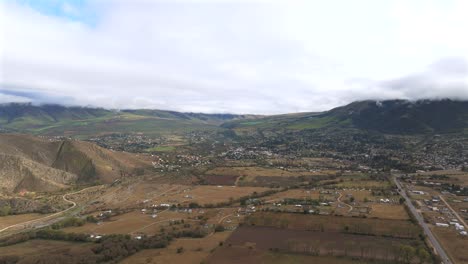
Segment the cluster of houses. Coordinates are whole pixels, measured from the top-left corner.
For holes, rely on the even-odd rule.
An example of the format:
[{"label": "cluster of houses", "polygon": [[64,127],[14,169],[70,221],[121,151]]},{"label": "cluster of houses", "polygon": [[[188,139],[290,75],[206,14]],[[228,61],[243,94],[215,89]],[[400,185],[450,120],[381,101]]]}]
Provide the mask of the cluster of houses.
[{"label": "cluster of houses", "polygon": [[230,147],[227,151],[223,152],[218,157],[231,159],[233,160],[254,159],[261,157],[266,158],[277,157],[279,156],[274,154],[270,151],[265,148],[250,147],[252,148],[236,147]]},{"label": "cluster of houses", "polygon": [[465,227],[461,224],[459,223],[457,219],[453,219],[448,223],[439,223],[441,222],[435,223],[437,227],[443,227],[447,228],[450,226],[454,226],[455,230],[461,235],[463,236],[467,236],[468,234],[465,230]]}]

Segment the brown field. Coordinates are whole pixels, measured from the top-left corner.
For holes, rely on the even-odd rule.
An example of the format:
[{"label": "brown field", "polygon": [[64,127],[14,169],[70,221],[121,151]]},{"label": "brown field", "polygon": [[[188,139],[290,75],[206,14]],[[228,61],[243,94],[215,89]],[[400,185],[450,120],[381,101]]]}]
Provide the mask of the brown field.
[{"label": "brown field", "polygon": [[[180,185],[158,184],[139,182],[140,183],[120,186],[107,189],[100,197],[94,201],[100,202],[90,206],[88,210],[90,212],[107,209],[124,208],[139,208],[148,205],[164,203],[175,204],[187,204],[194,202],[201,204],[210,204],[223,202],[249,195],[255,192],[260,193],[271,189],[260,187],[245,187],[223,186],[212,186],[202,185],[198,186]],[[142,203],[146,200],[146,205]]]},{"label": "brown field", "polygon": [[[178,263],[197,264],[202,263],[205,258],[209,255],[211,251],[218,246],[220,242],[225,241],[230,236],[231,232],[221,232],[199,239],[177,239],[171,243],[167,248],[161,249],[144,250],[135,254],[135,255],[129,257],[120,262],[122,264],[155,264]],[[177,249],[183,247],[183,253],[177,253]]]},{"label": "brown field", "polygon": [[44,255],[45,252],[53,252],[74,250],[70,248],[85,248],[89,246],[89,244],[83,243],[77,243],[60,241],[46,240],[31,240],[26,242],[4,247],[0,247],[0,256],[13,256],[15,255],[23,257],[31,256]]},{"label": "brown field", "polygon": [[453,228],[446,228],[432,227],[431,229],[437,238],[439,240],[450,257],[455,263],[460,264],[468,264],[468,238],[460,236]]},{"label": "brown field", "polygon": [[364,188],[368,189],[379,188],[387,188],[391,186],[390,182],[386,181],[382,181],[364,180],[351,180],[353,181],[345,180],[347,181],[340,182],[335,185],[336,187],[341,188]]},{"label": "brown field", "polygon": [[203,180],[204,180],[206,184],[215,185],[235,185],[237,180],[239,176],[229,175],[205,175],[207,176],[203,176]]},{"label": "brown field", "polygon": [[143,234],[152,235],[160,232],[161,228],[167,228],[175,221],[183,221],[188,224],[198,226],[202,222],[196,217],[202,217],[206,220],[206,224],[213,225],[222,224],[227,227],[235,227],[241,219],[237,215],[237,208],[218,208],[214,209],[192,209],[192,213],[168,210],[155,213],[158,216],[154,219],[149,209],[146,214],[136,211],[112,217],[110,220],[99,223],[101,224],[89,223],[79,227],[70,227],[63,229],[66,232],[96,234]]},{"label": "brown field", "polygon": [[372,204],[371,207],[372,208],[369,217],[373,217],[385,219],[404,220],[409,220],[410,218],[408,214],[403,205],[387,204]]},{"label": "brown field", "polygon": [[323,231],[332,232],[345,232],[364,234],[391,236],[403,238],[417,238],[421,231],[419,227],[409,221],[403,220],[376,219],[368,218],[346,217],[323,215],[311,215],[284,213],[273,213],[259,212],[246,218],[246,223],[249,225],[275,227],[287,228],[297,230]]},{"label": "brown field", "polygon": [[301,183],[326,179],[337,172],[333,170],[313,171],[314,172],[297,169],[290,169],[266,168],[253,166],[251,167],[218,167],[207,171],[205,176],[208,180],[208,183],[213,184],[209,181],[214,181],[228,184],[232,184],[233,179],[236,179],[235,183],[239,186],[255,186],[262,187],[285,186],[289,186]]},{"label": "brown field", "polygon": [[157,202],[162,203],[179,203],[183,204],[185,203],[196,202],[200,204],[214,204],[222,202],[226,202],[230,200],[230,197],[234,199],[250,195],[255,192],[260,193],[271,189],[270,188],[256,187],[245,187],[223,186],[182,186],[185,188],[181,191],[168,193],[164,196],[160,197]]},{"label": "brown field", "polygon": [[[412,242],[406,239],[401,239],[373,236],[366,236],[340,233],[336,232],[323,232],[281,229],[268,227],[256,227],[244,226],[239,228],[232,234],[221,248],[215,251],[213,255],[209,258],[209,263],[223,263],[223,260],[229,260],[228,253],[232,248],[241,247],[246,247],[257,250],[264,251],[270,250],[289,253],[308,254],[328,255],[354,257],[369,259],[375,259],[391,261],[398,255],[397,251],[400,245],[405,245]],[[231,256],[235,259],[230,259],[230,262],[235,261],[239,263],[239,256]]]},{"label": "brown field", "polygon": [[78,227],[70,227],[63,229],[66,232],[80,233],[97,234],[105,235],[106,234],[130,234],[134,233],[155,234],[159,232],[161,227],[164,227],[170,225],[171,221],[182,220],[186,221],[187,223],[198,222],[194,217],[199,215],[195,209],[192,214],[175,212],[169,210],[162,212],[156,213],[157,217],[153,219],[150,213],[146,214],[136,211],[112,217],[109,221],[104,221],[99,224],[91,223],[86,223],[85,225]]},{"label": "brown field", "polygon": [[262,198],[263,200],[272,202],[282,200],[286,198],[299,199],[318,199],[319,197],[319,191],[317,190],[296,189],[295,189],[291,189],[283,192],[279,192]]},{"label": "brown field", "polygon": [[336,160],[329,158],[307,158],[303,157],[305,158],[297,158],[293,160],[281,158],[267,159],[268,162],[274,166],[297,166],[302,167],[306,166],[310,167],[329,168],[338,168],[346,163],[342,161]]},{"label": "brown field", "polygon": [[30,214],[26,214],[14,215],[4,216],[0,217],[0,229],[2,229],[8,226],[14,225],[16,224],[25,222],[44,217],[45,217],[49,214],[40,214],[32,213]]},{"label": "brown field", "polygon": [[[285,253],[281,253],[269,251],[239,246],[216,249],[213,258],[209,258],[206,263],[235,264],[239,263],[252,264],[280,264],[303,263],[330,264],[359,264],[376,263],[362,260],[357,260],[349,258],[328,256],[318,256],[295,254]],[[221,255],[224,257],[219,257]]]},{"label": "brown field", "polygon": [[335,175],[333,174],[337,174],[335,170],[329,170],[317,171],[313,172],[309,171],[293,169],[289,170],[285,169],[256,167],[218,167],[213,169],[206,172],[207,175],[214,175],[233,176],[242,177],[240,176],[249,177],[263,176],[274,177],[283,177],[306,176]]},{"label": "brown field", "polygon": [[287,187],[296,185],[304,183],[315,182],[329,178],[329,176],[321,175],[317,175],[315,176],[291,176],[287,177],[267,176],[255,176],[239,177],[237,184],[240,186],[249,186],[270,187]]},{"label": "brown field", "polygon": [[160,184],[139,181],[134,183],[127,183],[119,185],[102,190],[100,195],[95,200],[97,204],[89,206],[88,211],[98,210],[104,208],[125,208],[130,207],[132,208],[136,206],[146,199],[156,199],[170,192],[184,188],[178,185]]}]

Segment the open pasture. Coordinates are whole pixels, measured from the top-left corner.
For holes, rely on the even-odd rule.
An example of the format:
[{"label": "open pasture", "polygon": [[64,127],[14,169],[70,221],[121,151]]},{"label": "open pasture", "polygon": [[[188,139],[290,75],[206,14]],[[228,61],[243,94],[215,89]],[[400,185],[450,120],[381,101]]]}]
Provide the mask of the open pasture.
[{"label": "open pasture", "polygon": [[455,263],[464,264],[468,264],[468,249],[467,251],[468,243],[468,237],[464,236],[464,237],[460,235],[449,228],[434,227],[431,228],[434,234],[441,243],[451,259],[455,261]]},{"label": "open pasture", "polygon": [[259,212],[247,217],[245,221],[247,225],[256,226],[262,226],[284,228],[300,230],[336,232],[340,232],[380,236],[385,236],[403,238],[409,238],[413,239],[417,238],[421,231],[419,227],[411,222],[406,220],[401,220],[379,219],[351,217],[324,215],[310,215],[286,213]]},{"label": "open pasture", "polygon": [[[205,258],[207,258],[211,251],[219,245],[219,243],[225,241],[232,232],[220,232],[200,239],[184,238],[180,238],[173,241],[171,243],[167,248],[144,250],[139,252],[134,255],[127,258],[120,262],[122,264],[154,264],[177,263],[197,264],[202,263]],[[178,248],[180,252],[178,254]]]},{"label": "open pasture", "polygon": [[369,217],[373,217],[385,219],[402,220],[409,220],[410,218],[407,211],[406,210],[403,205],[389,204],[378,204],[376,203],[371,205],[371,210],[369,216]]},{"label": "open pasture", "polygon": [[362,259],[392,261],[396,261],[399,257],[400,248],[405,245],[409,245],[411,241],[406,239],[402,239],[374,236],[366,236],[333,232],[309,231],[261,227],[244,226],[237,229],[228,239],[221,248],[218,248],[210,258],[208,263],[234,263],[233,260],[239,262],[244,256],[233,256],[228,252],[234,248],[244,247],[249,249],[248,255],[253,254],[257,251],[269,251],[321,256],[333,256],[354,257]]}]

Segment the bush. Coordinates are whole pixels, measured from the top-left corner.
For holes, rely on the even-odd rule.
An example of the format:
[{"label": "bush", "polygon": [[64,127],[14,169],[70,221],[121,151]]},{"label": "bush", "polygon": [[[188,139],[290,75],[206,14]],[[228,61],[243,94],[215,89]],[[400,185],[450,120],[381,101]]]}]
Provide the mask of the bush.
[{"label": "bush", "polygon": [[5,206],[0,207],[0,216],[6,216],[10,214],[11,212],[11,207],[9,205],[5,205]]},{"label": "bush", "polygon": [[75,227],[79,226],[83,226],[85,224],[85,220],[84,220],[80,218],[73,217],[69,217],[59,222],[53,224],[51,227],[56,230],[62,228],[74,226]]},{"label": "bush", "polygon": [[215,232],[221,232],[225,231],[225,230],[224,226],[220,225],[217,225],[215,228]]}]

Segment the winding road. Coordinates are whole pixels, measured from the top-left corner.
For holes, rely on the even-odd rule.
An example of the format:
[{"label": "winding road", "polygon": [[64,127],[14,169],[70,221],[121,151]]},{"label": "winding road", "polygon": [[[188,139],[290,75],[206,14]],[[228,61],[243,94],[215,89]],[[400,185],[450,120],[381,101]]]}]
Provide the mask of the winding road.
[{"label": "winding road", "polygon": [[339,195],[340,195],[337,199],[338,202],[344,204],[350,208],[348,211],[348,213],[352,211],[353,210],[353,206],[350,205],[341,201],[342,195],[343,197],[342,193],[339,193]]},{"label": "winding road", "polygon": [[417,220],[419,224],[423,229],[423,230],[433,247],[436,252],[441,258],[444,264],[451,264],[453,263],[450,259],[447,254],[434,235],[428,226],[425,222],[423,216],[416,209],[412,203],[410,198],[407,195],[405,191],[402,187],[401,184],[397,178],[397,177],[394,176],[392,177],[396,185],[397,185],[399,194],[404,198],[408,207]]},{"label": "winding road", "polygon": [[72,206],[64,210],[44,217],[12,225],[6,227],[2,229],[0,229],[0,234],[10,229],[21,227],[19,228],[23,229],[28,228],[30,225],[32,229],[33,228],[34,228],[33,224],[44,223],[44,221],[49,220],[53,218],[61,215],[73,209],[77,206],[77,203],[68,199],[67,196],[77,194],[84,191],[92,188],[96,188],[98,186],[92,186],[81,190],[69,193],[63,195],[62,198],[64,201],[72,205]]}]

